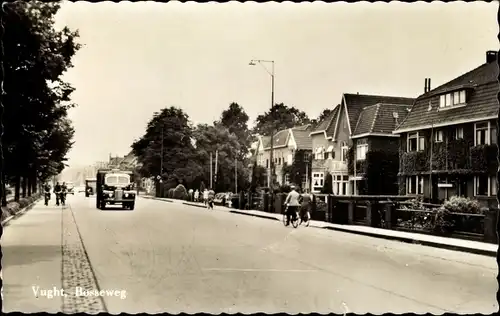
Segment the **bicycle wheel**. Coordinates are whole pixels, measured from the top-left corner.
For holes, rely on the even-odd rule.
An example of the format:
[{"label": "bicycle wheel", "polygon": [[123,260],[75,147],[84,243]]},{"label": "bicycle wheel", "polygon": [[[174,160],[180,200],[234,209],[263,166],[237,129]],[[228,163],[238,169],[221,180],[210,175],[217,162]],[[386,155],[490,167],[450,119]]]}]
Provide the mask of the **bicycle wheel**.
[{"label": "bicycle wheel", "polygon": [[285,211],[283,214],[283,223],[286,227],[287,223],[287,215]]},{"label": "bicycle wheel", "polygon": [[299,217],[298,214],[295,218],[295,220],[292,219],[294,218],[291,219],[292,225],[295,229],[296,228],[299,226]]}]

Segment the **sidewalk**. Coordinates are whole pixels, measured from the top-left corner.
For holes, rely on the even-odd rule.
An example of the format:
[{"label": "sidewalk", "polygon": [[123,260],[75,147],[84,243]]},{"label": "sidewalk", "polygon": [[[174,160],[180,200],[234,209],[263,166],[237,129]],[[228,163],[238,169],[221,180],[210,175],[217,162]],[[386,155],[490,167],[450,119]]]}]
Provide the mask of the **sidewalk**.
[{"label": "sidewalk", "polygon": [[[325,229],[357,234],[376,238],[380,238],[440,248],[496,257],[498,249],[498,245],[474,241],[465,240],[454,238],[443,237],[414,233],[355,225],[343,225],[311,220],[310,227]],[[214,209],[232,213],[257,217],[280,221],[282,220],[282,215],[278,214],[268,213],[256,210],[239,210],[230,208],[223,206],[214,206]],[[179,200],[163,198],[159,198],[148,196],[141,196],[145,198],[153,199],[204,208],[207,207],[203,203],[187,202]]]},{"label": "sidewalk", "polygon": [[61,264],[62,260],[61,247],[61,208],[54,206],[45,207],[42,199],[35,203],[34,207],[25,214],[9,222],[9,226],[4,227],[2,242],[3,261],[2,265],[3,287],[3,312],[19,311],[26,313],[45,311],[50,313],[61,312],[62,298],[57,296],[50,298],[42,296],[39,292],[38,299],[34,293],[33,287],[45,290],[54,288],[61,289]]}]

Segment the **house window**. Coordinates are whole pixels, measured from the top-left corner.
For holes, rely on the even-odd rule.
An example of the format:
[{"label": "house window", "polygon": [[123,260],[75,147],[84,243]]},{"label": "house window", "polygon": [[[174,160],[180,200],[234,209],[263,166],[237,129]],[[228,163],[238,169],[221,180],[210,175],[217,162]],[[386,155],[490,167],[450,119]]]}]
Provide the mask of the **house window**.
[{"label": "house window", "polygon": [[488,143],[489,137],[488,132],[489,122],[482,122],[480,123],[476,123],[475,126],[475,144],[476,146],[480,145],[484,145]]},{"label": "house window", "polygon": [[437,142],[443,142],[443,131],[441,130],[437,130],[436,132],[435,130],[434,137],[434,141]]},{"label": "house window", "polygon": [[293,164],[293,150],[292,153],[288,155],[288,163],[289,165]]},{"label": "house window", "polygon": [[290,183],[289,180],[289,175],[287,174],[286,173],[285,177],[284,181],[285,179],[285,184],[289,184]]},{"label": "house window", "polygon": [[455,130],[455,139],[463,139],[464,132],[463,127],[457,127]]},{"label": "house window", "polygon": [[418,140],[419,140],[418,145],[418,150],[421,151],[425,150],[425,137],[423,135],[419,135]]},{"label": "house window", "polygon": [[330,145],[327,150],[326,152],[325,159],[332,159],[334,158],[334,154],[333,147],[334,146]]},{"label": "house window", "polygon": [[423,194],[423,189],[424,185],[423,178],[422,176],[418,176],[414,175],[416,176],[411,176],[406,178],[407,186],[407,194],[412,194],[414,195],[419,194]]},{"label": "house window", "polygon": [[322,172],[312,173],[312,191],[317,192],[321,191],[322,187],[323,189],[324,173]]},{"label": "house window", "polygon": [[316,149],[315,154],[315,159],[320,160],[322,160],[324,158],[323,151],[322,147],[320,147]]},{"label": "house window", "polygon": [[266,159],[266,168],[269,168],[269,159]]},{"label": "house window", "polygon": [[407,147],[407,151],[410,152],[417,151],[418,149],[418,133],[410,133],[408,134]]},{"label": "house window", "polygon": [[341,144],[341,161],[346,161],[347,159],[348,151],[348,147],[345,141],[344,140]]},{"label": "house window", "polygon": [[357,145],[356,158],[356,160],[365,160],[366,158],[366,154],[368,150],[368,146],[367,144]]},{"label": "house window", "polygon": [[490,179],[489,177],[485,175],[480,175],[482,176],[476,176],[475,179],[475,195],[478,196],[488,196],[489,189],[489,185]]},{"label": "house window", "polygon": [[281,165],[282,159],[281,161],[281,157],[279,157],[278,160],[278,164]]},{"label": "house window", "polygon": [[466,91],[464,90],[459,90],[461,91],[457,91],[450,93],[445,94],[440,96],[440,108],[444,108],[453,106],[464,105],[466,102]]}]

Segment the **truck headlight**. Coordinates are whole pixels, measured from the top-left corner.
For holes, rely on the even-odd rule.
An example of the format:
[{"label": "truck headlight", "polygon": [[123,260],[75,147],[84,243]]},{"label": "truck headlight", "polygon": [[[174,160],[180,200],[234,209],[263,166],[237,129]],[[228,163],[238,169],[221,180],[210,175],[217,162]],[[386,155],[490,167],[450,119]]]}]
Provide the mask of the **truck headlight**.
[{"label": "truck headlight", "polygon": [[108,194],[109,197],[113,197],[113,194],[111,193]]},{"label": "truck headlight", "polygon": [[130,194],[126,193],[123,195],[127,198],[130,196],[128,195]]}]

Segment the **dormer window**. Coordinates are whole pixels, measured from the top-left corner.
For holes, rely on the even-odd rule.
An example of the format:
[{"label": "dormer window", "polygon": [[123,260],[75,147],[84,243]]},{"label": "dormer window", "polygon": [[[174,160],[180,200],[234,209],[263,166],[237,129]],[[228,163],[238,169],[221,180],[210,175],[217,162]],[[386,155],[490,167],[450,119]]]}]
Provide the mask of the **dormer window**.
[{"label": "dormer window", "polygon": [[324,158],[323,153],[323,149],[324,148],[320,147],[316,149],[315,154],[315,159],[318,160],[322,160]]},{"label": "dormer window", "polygon": [[440,101],[439,106],[441,109],[445,108],[449,108],[454,106],[458,106],[465,105],[466,101],[466,91],[464,90],[459,90],[461,91],[457,91],[441,95],[440,97]]},{"label": "dormer window", "polygon": [[419,132],[415,132],[417,133],[410,133],[408,134],[407,143],[407,151],[410,152],[417,151],[421,151],[425,150],[425,139],[424,135],[419,134]]}]

